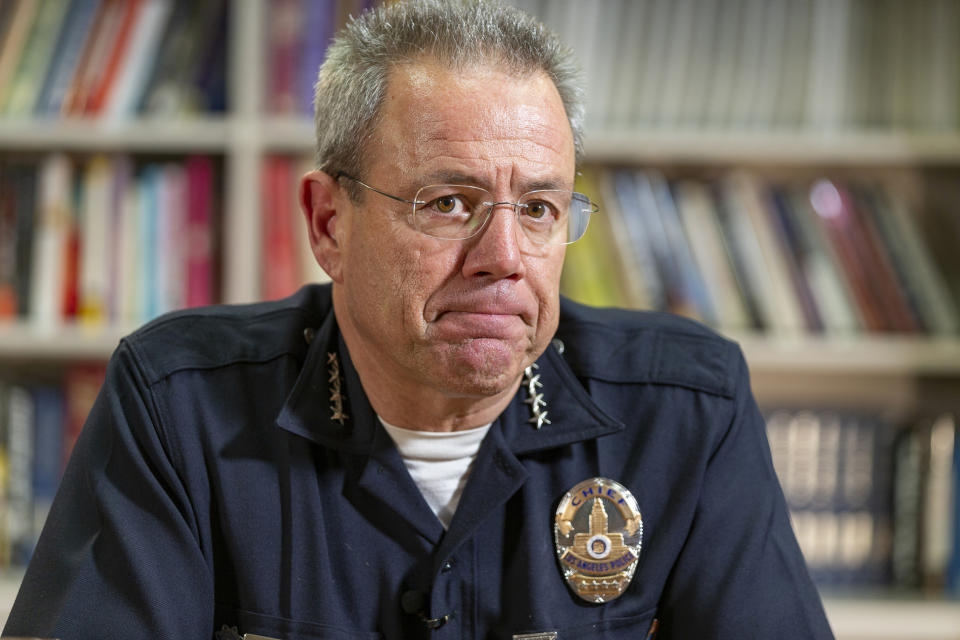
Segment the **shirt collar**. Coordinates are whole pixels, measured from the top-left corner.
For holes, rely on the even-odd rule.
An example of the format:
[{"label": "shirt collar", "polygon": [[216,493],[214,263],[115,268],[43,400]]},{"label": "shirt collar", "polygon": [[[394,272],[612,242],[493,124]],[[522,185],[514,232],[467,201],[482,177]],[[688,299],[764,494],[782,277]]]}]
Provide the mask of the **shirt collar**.
[{"label": "shirt collar", "polygon": [[[324,446],[352,453],[369,453],[379,426],[336,324],[335,315],[331,308],[310,345],[301,371],[277,418],[279,427]],[[594,401],[555,347],[550,345],[537,361],[542,393],[551,423],[537,429],[529,422],[530,408],[522,387],[493,427],[502,429],[503,439],[512,452],[519,454],[557,447],[621,431],[625,425],[604,412]],[[329,361],[329,353],[335,353],[342,381],[343,409],[348,417],[342,422],[333,419],[330,382],[332,365]]]}]

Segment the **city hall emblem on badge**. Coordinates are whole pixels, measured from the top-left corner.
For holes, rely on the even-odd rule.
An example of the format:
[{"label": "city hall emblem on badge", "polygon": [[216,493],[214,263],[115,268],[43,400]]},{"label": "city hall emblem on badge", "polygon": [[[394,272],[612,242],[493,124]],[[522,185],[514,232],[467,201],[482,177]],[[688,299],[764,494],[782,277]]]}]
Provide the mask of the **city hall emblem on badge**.
[{"label": "city hall emblem on badge", "polygon": [[568,491],[561,500],[556,513],[554,527],[556,553],[565,579],[576,595],[589,602],[596,603],[608,602],[620,596],[628,586],[634,574],[641,549],[643,526],[641,515],[635,498],[624,486],[610,479],[597,477],[581,482]]}]

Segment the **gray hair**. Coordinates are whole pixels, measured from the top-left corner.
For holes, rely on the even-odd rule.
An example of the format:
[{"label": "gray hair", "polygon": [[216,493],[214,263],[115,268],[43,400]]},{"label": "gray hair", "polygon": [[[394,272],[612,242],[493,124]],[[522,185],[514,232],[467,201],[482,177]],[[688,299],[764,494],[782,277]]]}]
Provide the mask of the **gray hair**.
[{"label": "gray hair", "polygon": [[478,60],[519,76],[543,72],[552,80],[558,91],[573,133],[577,164],[582,156],[584,108],[579,69],[570,50],[562,44],[557,36],[534,18],[517,9],[487,0],[415,0],[387,4],[351,20],[330,45],[315,88],[316,167],[324,171],[360,175],[364,148],[376,127],[390,72],[394,66],[428,57],[456,70],[476,64]]}]

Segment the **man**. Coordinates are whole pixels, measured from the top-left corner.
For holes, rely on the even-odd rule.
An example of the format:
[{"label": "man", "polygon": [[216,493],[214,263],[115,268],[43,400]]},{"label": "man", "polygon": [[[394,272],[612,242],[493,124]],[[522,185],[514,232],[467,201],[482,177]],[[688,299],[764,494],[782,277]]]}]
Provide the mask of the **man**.
[{"label": "man", "polygon": [[738,348],[694,323],[662,315],[592,310],[558,299],[564,244],[581,236],[592,207],[572,190],[583,114],[566,55],[551,34],[519,12],[480,2],[392,4],[356,21],[332,46],[317,86],[318,170],[303,178],[301,197],[314,254],[333,280],[332,287],[309,287],[281,303],[178,313],[153,323],[122,342],[78,446],[5,633],[70,637],[233,638],[247,634],[277,638],[645,638],[659,627],[659,638],[825,638],[831,635],[793,536]]}]

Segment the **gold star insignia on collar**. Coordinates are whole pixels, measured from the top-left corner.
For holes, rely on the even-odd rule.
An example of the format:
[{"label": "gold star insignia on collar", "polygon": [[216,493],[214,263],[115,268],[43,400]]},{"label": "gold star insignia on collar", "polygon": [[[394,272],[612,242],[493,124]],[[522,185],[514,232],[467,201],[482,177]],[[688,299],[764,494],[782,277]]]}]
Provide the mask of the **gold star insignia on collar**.
[{"label": "gold star insignia on collar", "polygon": [[329,379],[331,420],[336,421],[343,425],[349,417],[343,410],[343,403],[344,397],[342,393],[342,383],[338,358],[336,352],[328,352],[327,357]]}]

